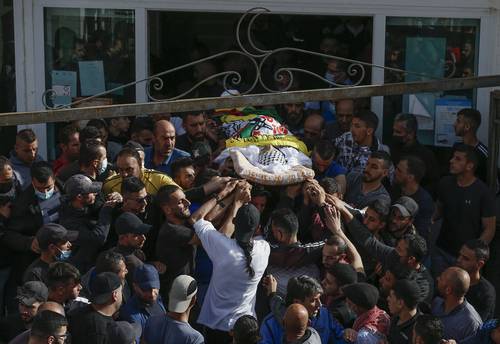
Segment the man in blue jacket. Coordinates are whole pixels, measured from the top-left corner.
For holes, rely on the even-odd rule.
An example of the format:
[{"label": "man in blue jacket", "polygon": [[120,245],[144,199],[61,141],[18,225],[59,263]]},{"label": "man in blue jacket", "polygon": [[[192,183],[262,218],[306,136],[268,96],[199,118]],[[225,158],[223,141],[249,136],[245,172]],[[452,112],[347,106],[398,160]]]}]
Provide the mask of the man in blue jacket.
[{"label": "man in blue jacket", "polygon": [[[322,306],[320,299],[323,293],[323,290],[319,282],[310,277],[304,275],[290,279],[287,285],[287,294],[285,300],[285,304],[281,304],[281,307],[272,307],[280,309],[275,310],[264,319],[260,330],[261,340],[261,344],[282,344],[284,332],[282,322],[285,309],[291,304],[296,303],[303,305],[308,310],[310,321],[310,327],[314,328],[319,334],[323,344],[338,343],[345,343],[343,336],[343,327],[335,320],[326,307]],[[273,297],[272,303],[276,303],[280,298],[276,293]]]},{"label": "man in blue jacket", "polygon": [[[167,313],[159,294],[160,282],[158,272],[154,266],[148,264],[144,264],[136,268],[133,277],[133,286],[134,294],[130,300],[120,309],[120,319],[133,323],[137,323],[140,324],[142,329],[145,327],[147,319],[155,315],[163,315]],[[136,343],[140,343],[140,338],[137,338]]]}]

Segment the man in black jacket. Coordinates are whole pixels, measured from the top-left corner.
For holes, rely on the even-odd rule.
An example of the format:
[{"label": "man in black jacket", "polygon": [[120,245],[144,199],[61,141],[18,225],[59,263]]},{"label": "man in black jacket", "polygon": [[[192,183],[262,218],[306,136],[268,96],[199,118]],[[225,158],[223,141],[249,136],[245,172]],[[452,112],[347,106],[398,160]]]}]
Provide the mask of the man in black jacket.
[{"label": "man in black jacket", "polygon": [[419,285],[421,292],[421,300],[430,303],[433,295],[433,286],[434,282],[429,272],[422,263],[423,258],[427,255],[427,246],[425,240],[417,234],[409,233],[400,238],[397,242],[396,247],[389,246],[376,239],[362,223],[357,220],[347,208],[342,201],[335,199],[335,206],[339,211],[348,231],[352,238],[354,243],[361,246],[368,252],[372,254],[381,264],[384,269],[392,265],[403,264],[416,272],[415,277]]},{"label": "man in black jacket", "polygon": [[31,170],[32,181],[30,186],[19,195],[13,206],[11,219],[8,223],[8,227],[19,235],[15,239],[15,245],[21,250],[11,259],[14,262],[12,278],[19,286],[22,280],[22,275],[28,265],[37,258],[35,252],[39,253],[38,243],[34,238],[39,228],[44,224],[55,222],[59,221],[60,194],[56,185],[56,181],[50,164],[46,162],[41,161],[33,163]]},{"label": "man in black jacket", "polygon": [[98,182],[94,182],[88,177],[82,174],[78,174],[73,176],[66,182],[65,187],[66,194],[61,209],[61,215],[60,223],[69,230],[78,231],[78,239],[74,242],[73,253],[70,262],[76,266],[82,274],[93,266],[99,250],[104,244],[108,235],[112,217],[113,208],[117,205],[120,200],[119,195],[111,194],[112,197],[108,200],[100,210],[98,218],[91,216],[89,209],[95,202],[96,194],[101,191],[102,183]]}]

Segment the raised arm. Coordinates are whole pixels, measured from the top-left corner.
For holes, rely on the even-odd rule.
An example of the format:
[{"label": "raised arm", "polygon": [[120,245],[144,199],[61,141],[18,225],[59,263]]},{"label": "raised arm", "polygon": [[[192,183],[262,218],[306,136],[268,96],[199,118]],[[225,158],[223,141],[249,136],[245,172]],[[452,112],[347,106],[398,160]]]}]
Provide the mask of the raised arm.
[{"label": "raised arm", "polygon": [[323,207],[325,215],[325,224],[330,231],[334,234],[339,236],[346,242],[347,248],[347,256],[353,267],[357,272],[364,272],[364,268],[361,257],[355,246],[353,244],[348,238],[342,230],[341,225],[341,219],[340,212],[335,208],[331,206],[325,204],[325,206]]},{"label": "raised arm", "polygon": [[251,200],[251,186],[248,182],[244,181],[239,181],[234,194],[234,200],[229,211],[226,215],[226,217],[219,231],[225,235],[230,238],[234,232],[235,228],[233,220],[237,213],[240,208]]},{"label": "raised arm", "polygon": [[196,223],[199,219],[204,219],[210,211],[214,208],[216,204],[221,202],[225,198],[233,191],[236,185],[237,181],[233,179],[233,181],[228,182],[222,191],[221,191],[202,205],[196,212],[191,215],[189,222],[192,224]]}]

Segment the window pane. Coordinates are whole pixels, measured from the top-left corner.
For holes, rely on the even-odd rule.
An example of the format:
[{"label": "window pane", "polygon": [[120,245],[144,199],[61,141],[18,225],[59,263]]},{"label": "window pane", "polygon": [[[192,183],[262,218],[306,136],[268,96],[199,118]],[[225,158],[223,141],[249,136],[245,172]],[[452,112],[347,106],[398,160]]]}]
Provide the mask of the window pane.
[{"label": "window pane", "polygon": [[[355,17],[269,14],[261,16],[256,21],[252,30],[252,36],[258,48],[270,50],[283,47],[291,47],[354,59],[371,62],[372,26],[372,17]],[[241,14],[235,13],[194,13],[150,11],[149,16],[150,75],[205,57],[227,50],[239,50],[236,39],[236,26]],[[244,57],[236,54],[230,55],[177,72],[163,78],[165,87],[159,92],[153,92],[154,96],[159,98],[172,97],[187,91],[194,85],[208,76],[218,72],[234,70],[242,74],[242,84],[227,85],[242,92],[248,91],[256,75],[251,61]],[[287,51],[275,54],[267,60],[262,69],[264,83],[273,90],[281,90],[287,83],[287,79],[280,83],[274,80],[274,72],[281,67],[292,67],[306,69],[325,78],[330,68],[337,75],[337,83],[354,82],[358,79],[349,80],[347,73],[347,65],[343,63],[331,63],[325,59],[309,55]],[[186,97],[220,96],[224,89],[221,77],[189,93]],[[296,71],[292,89],[326,88],[329,84]],[[254,52],[246,41],[246,25],[241,35],[244,45]],[[371,72],[368,68],[362,83],[370,83]],[[267,92],[264,88],[257,86],[252,93],[263,93]]]},{"label": "window pane", "polygon": [[[56,93],[55,104],[63,104],[97,94],[135,80],[135,41],[134,10],[62,8],[45,8],[45,45],[46,85],[47,89],[53,89]],[[99,101],[103,104],[135,102],[135,87],[130,87],[102,97]]]},{"label": "window pane", "polygon": [[[423,74],[437,78],[451,77],[456,78],[476,75],[479,40],[479,20],[471,19],[437,18],[412,18],[388,17],[386,35],[386,66]],[[436,117],[436,106],[443,104],[474,104],[475,90],[460,90],[435,93],[384,97],[384,141],[391,143],[393,117],[400,112],[408,112],[416,114],[419,121],[419,140],[425,144],[441,146],[450,146],[449,142],[443,145],[439,138],[443,130],[454,136],[450,123],[443,123],[443,116]],[[406,75],[386,70],[385,77],[385,83],[418,81],[431,79],[417,75],[410,74]]]}]

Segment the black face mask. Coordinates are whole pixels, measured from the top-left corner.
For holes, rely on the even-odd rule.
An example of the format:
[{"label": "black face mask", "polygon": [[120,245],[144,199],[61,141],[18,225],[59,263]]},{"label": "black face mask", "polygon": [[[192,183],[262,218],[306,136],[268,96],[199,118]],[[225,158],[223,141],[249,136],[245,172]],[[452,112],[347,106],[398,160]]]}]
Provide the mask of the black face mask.
[{"label": "black face mask", "polygon": [[7,193],[12,190],[13,186],[13,181],[11,180],[12,181],[1,183],[0,184],[0,194],[4,194]]}]

